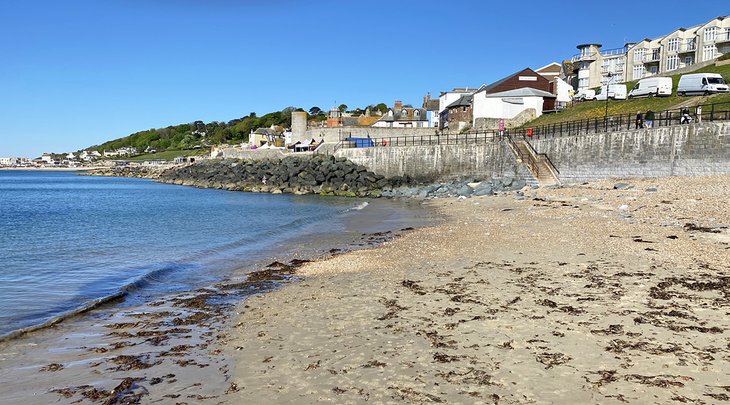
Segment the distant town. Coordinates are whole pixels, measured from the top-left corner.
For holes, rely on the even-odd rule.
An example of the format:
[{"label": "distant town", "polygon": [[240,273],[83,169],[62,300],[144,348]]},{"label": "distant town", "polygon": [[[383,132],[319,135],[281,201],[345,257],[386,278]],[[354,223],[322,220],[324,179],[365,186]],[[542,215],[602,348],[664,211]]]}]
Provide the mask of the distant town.
[{"label": "distant town", "polygon": [[[291,111],[291,126],[273,125],[251,129],[246,142],[229,145],[224,136],[220,142],[214,142],[195,122],[188,134],[191,139],[189,150],[196,150],[201,157],[226,157],[223,151],[232,148],[249,150],[264,149],[290,149],[294,151],[310,151],[320,144],[342,142],[345,137],[364,139],[392,136],[394,132],[407,130],[409,135],[431,135],[435,133],[464,133],[468,131],[491,131],[524,126],[544,114],[560,111],[581,100],[619,100],[632,97],[673,95],[671,79],[667,88],[659,82],[653,84],[648,78],[680,74],[717,63],[719,57],[730,55],[730,16],[720,16],[698,25],[677,29],[654,39],[648,38],[606,50],[598,43],[584,43],[576,46],[579,53],[536,69],[526,68],[477,88],[459,87],[440,92],[438,99],[426,93],[420,107],[396,101],[390,106],[349,110],[343,105],[325,112],[314,106],[308,113],[303,110]],[[79,151],[59,153],[44,153],[38,157],[0,157],[0,168],[63,168],[74,169],[97,166],[185,163],[192,159],[182,155],[153,158],[158,151],[152,144],[140,147],[125,146],[111,149],[90,148]],[[727,92],[728,88],[719,74],[707,74],[703,86],[708,82],[720,85],[687,90],[677,89],[676,95],[691,95],[693,90],[706,95],[709,91]],[[141,155],[154,156],[144,161],[129,163],[129,159]],[[624,83],[638,81],[628,92]],[[354,146],[368,146],[361,141]],[[310,119],[315,115],[324,119]],[[718,76],[720,83],[712,81]]]}]

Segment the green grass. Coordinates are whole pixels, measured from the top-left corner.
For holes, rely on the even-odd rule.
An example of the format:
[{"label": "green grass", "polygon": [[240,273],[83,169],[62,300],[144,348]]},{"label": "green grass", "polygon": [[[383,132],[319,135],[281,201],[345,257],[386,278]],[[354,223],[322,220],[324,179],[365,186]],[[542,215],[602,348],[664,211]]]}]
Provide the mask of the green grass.
[{"label": "green grass", "polygon": [[193,150],[171,150],[163,151],[151,154],[146,154],[140,155],[126,159],[125,160],[135,161],[156,160],[174,160],[174,158],[181,156],[195,156],[204,155],[209,153],[209,149],[195,149]]},{"label": "green grass", "polygon": [[[629,115],[634,116],[638,111],[645,112],[650,109],[656,112],[675,108],[682,103],[690,101],[690,107],[700,104],[719,103],[725,103],[730,102],[730,94],[719,94],[705,97],[701,96],[682,97],[674,95],[668,97],[655,97],[621,100],[608,100],[608,116]],[[606,101],[587,101],[585,102],[577,103],[561,112],[543,115],[523,126],[524,127],[534,127],[556,123],[604,117],[606,112]],[[726,82],[730,82],[730,65],[718,67],[711,65],[694,71],[693,73],[720,73]],[[672,76],[674,94],[681,74]],[[626,82],[627,92],[635,85],[637,81]]]}]

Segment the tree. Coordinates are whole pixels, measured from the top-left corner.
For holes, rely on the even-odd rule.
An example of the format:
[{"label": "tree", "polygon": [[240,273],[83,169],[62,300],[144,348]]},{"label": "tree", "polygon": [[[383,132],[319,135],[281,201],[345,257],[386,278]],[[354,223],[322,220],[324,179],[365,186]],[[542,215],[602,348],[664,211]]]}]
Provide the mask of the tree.
[{"label": "tree", "polygon": [[373,108],[377,111],[384,113],[388,111],[388,107],[387,106],[385,103],[379,103]]},{"label": "tree", "polygon": [[341,104],[340,106],[339,104],[338,110],[341,112],[345,112],[347,110],[348,106],[345,104]]},{"label": "tree", "polygon": [[317,106],[314,106],[309,109],[309,115],[315,116],[320,114],[322,112],[321,108]]}]

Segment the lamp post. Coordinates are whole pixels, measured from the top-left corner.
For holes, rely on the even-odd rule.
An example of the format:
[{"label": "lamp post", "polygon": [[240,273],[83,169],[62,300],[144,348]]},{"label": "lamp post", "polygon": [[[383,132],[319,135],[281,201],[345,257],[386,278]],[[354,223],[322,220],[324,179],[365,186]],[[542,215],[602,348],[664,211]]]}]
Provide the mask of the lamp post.
[{"label": "lamp post", "polygon": [[612,72],[609,71],[607,74],[606,87],[606,92],[605,97],[606,95],[605,106],[605,127],[607,133],[608,131],[608,109],[609,93],[610,85],[612,77]]}]

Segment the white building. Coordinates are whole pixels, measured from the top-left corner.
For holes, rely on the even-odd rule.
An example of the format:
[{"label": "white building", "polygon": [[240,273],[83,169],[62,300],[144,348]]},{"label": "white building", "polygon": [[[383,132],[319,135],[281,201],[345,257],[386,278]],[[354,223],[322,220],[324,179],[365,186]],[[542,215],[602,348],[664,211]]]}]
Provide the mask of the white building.
[{"label": "white building", "polygon": [[371,127],[398,128],[425,128],[429,125],[427,112],[424,108],[403,107],[402,102],[397,100],[392,108],[389,108],[387,112],[376,121]]},{"label": "white building", "polygon": [[647,38],[635,43],[626,43],[624,47],[603,51],[600,44],[588,44],[578,45],[579,53],[571,58],[573,72],[568,75],[573,80],[569,81],[576,89],[593,88],[606,83],[610,74],[612,82],[619,83],[636,80],[650,76],[668,73],[700,63],[710,63],[722,55],[730,52],[730,16],[719,16],[705,23],[687,28],[679,28],[665,35],[652,39]]},{"label": "white building", "polygon": [[526,87],[518,89],[495,93],[487,93],[483,91],[478,92],[473,95],[473,114],[475,123],[480,118],[500,119],[511,120],[527,110],[534,110],[534,118],[542,115],[545,99],[555,99],[556,97],[551,93],[542,90]]}]

